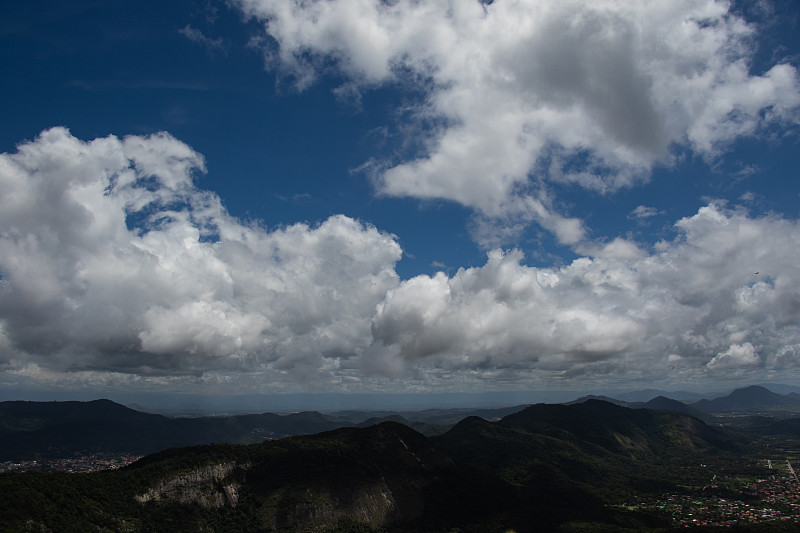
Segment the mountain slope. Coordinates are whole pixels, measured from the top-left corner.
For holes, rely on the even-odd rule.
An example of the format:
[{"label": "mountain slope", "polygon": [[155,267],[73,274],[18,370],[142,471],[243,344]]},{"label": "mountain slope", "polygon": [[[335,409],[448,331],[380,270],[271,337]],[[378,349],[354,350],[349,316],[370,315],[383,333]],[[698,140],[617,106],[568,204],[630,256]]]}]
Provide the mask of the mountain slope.
[{"label": "mountain slope", "polygon": [[732,440],[698,420],[681,413],[643,409],[632,409],[597,400],[589,401],[571,406],[539,404],[504,418],[498,424],[506,427],[519,428],[531,433],[543,434],[577,443],[587,448],[599,447],[612,452],[646,452],[655,454],[674,453],[676,447],[690,451],[700,451],[733,446]]},{"label": "mountain slope", "polygon": [[624,498],[626,491],[668,490],[673,470],[671,465],[710,453],[717,453],[737,449],[737,440],[688,415],[669,411],[627,408],[597,400],[590,400],[581,404],[567,405],[537,404],[492,424],[477,418],[466,419],[433,441],[455,459],[494,472],[507,481],[518,486],[535,488],[545,479],[551,485],[576,493],[576,488],[607,500]]},{"label": "mountain slope", "polygon": [[311,436],[299,436],[247,446],[221,445],[169,450],[146,457],[124,470],[81,475],[45,474],[17,474],[0,476],[0,498],[5,502],[0,512],[0,523],[10,530],[42,529],[64,531],[117,530],[136,531],[337,531],[370,531],[379,527],[394,531],[439,531],[460,528],[464,531],[503,531],[509,528],[530,532],[535,526],[552,524],[561,518],[552,510],[527,503],[517,489],[487,473],[457,465],[422,435],[401,424],[388,422],[367,428],[344,428]]}]

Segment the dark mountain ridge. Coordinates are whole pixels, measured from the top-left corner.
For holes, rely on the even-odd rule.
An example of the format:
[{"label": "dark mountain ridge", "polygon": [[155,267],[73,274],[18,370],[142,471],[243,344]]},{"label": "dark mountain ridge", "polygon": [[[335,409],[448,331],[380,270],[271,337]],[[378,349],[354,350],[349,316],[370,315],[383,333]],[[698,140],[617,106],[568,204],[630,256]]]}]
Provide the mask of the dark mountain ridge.
[{"label": "dark mountain ridge", "polygon": [[685,414],[672,411],[628,408],[598,400],[589,400],[580,404],[568,405],[538,404],[493,423],[474,417],[465,419],[444,435],[431,439],[456,460],[485,469],[514,485],[534,490],[546,480],[545,487],[554,488],[580,499],[585,492],[598,500],[623,499],[637,492],[674,490],[675,470],[671,465],[703,462],[697,458],[710,454],[732,453],[742,448],[742,440],[727,432],[708,426],[700,420]]},{"label": "dark mountain ridge", "polygon": [[148,454],[167,448],[222,442],[246,444],[298,434],[311,434],[354,424],[315,411],[280,415],[270,413],[221,417],[171,418],[161,415],[139,412],[108,400],[96,400],[87,402],[0,402],[0,461],[45,458],[69,457],[78,454],[105,453]]},{"label": "dark mountain ridge", "polygon": [[[440,435],[466,416],[476,416],[495,420],[521,413],[526,407],[519,406],[497,409],[433,409],[399,414],[388,412],[352,412],[337,416],[315,412],[304,412],[281,415],[270,413],[189,418],[174,418],[133,410],[106,399],[87,402],[36,402],[18,401],[0,402],[0,461],[58,458],[96,453],[143,455],[167,448],[222,442],[247,444],[294,435],[312,434],[341,427],[358,426],[363,427],[387,420],[393,420],[409,426],[429,436]],[[655,398],[645,404],[626,404],[611,399],[616,403],[638,408],[667,409],[685,413],[712,423],[713,417],[682,403],[664,398]]]},{"label": "dark mountain ridge", "polygon": [[736,439],[690,416],[672,411],[626,408],[596,399],[573,405],[534,405],[492,423],[476,416],[466,418],[442,436],[429,438],[398,422],[384,422],[364,428],[345,427],[312,435],[296,436],[249,445],[222,444],[164,450],[148,456],[123,469],[90,474],[28,473],[0,475],[0,521],[8,530],[215,531],[452,531],[536,531],[589,530],[601,523],[601,530],[638,530],[664,525],[658,516],[634,512],[616,505],[634,495],[676,490],[677,465],[698,464],[738,447]]},{"label": "dark mountain ridge", "polygon": [[602,447],[611,451],[621,451],[638,450],[653,453],[666,453],[677,447],[697,451],[715,448],[729,448],[735,445],[728,436],[693,417],[673,410],[632,409],[599,400],[590,400],[579,405],[569,406],[538,404],[502,419],[498,424],[504,427],[522,429],[528,432],[567,439],[573,442]]},{"label": "dark mountain ridge", "polygon": [[72,401],[62,402],[0,401],[0,461],[55,459],[95,453],[144,455],[167,448],[216,443],[250,444],[294,435],[313,434],[342,427],[358,426],[363,427],[389,420],[397,421],[428,435],[442,434],[464,417],[475,414],[494,419],[519,410],[525,406],[491,409],[430,409],[416,412],[352,411],[334,415],[310,411],[280,415],[272,413],[175,418],[137,411],[108,400],[103,399],[85,402]]}]

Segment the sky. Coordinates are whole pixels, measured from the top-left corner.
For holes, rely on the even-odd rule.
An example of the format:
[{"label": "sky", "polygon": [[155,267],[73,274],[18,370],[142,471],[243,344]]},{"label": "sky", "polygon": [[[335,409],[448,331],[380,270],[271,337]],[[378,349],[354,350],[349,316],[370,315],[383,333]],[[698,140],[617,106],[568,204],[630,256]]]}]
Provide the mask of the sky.
[{"label": "sky", "polygon": [[13,0],[0,5],[0,389],[50,394],[87,393],[193,394],[197,395],[499,393],[515,391],[716,390],[763,382],[796,383],[800,377],[800,73],[800,8],[792,2],[688,0],[439,0],[103,0]]}]

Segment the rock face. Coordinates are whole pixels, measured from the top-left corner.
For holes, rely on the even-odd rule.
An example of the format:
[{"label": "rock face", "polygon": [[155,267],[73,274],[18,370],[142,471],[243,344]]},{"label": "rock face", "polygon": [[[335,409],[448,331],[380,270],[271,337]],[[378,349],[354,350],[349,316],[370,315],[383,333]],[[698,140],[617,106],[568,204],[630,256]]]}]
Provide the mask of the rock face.
[{"label": "rock face", "polygon": [[385,480],[382,479],[373,485],[363,484],[356,487],[294,487],[287,490],[281,489],[272,494],[261,509],[262,524],[271,529],[295,531],[303,531],[336,523],[339,519],[348,519],[373,526],[381,526],[403,517],[403,511],[396,500],[393,492]]},{"label": "rock face", "polygon": [[228,463],[202,467],[186,473],[180,474],[163,481],[143,494],[135,497],[140,503],[155,502],[170,500],[182,503],[196,503],[205,508],[219,508],[225,505],[236,506],[239,500],[240,483],[231,478],[235,470],[244,470],[244,467],[237,466],[235,462]]},{"label": "rock face", "polygon": [[[176,474],[159,476],[158,472],[174,469],[174,461],[186,463],[177,450],[149,457],[126,470],[134,476],[138,470],[154,480],[147,490],[134,496],[137,502],[157,507],[152,512],[166,512],[167,503],[196,504],[225,516],[249,516],[256,529],[287,531],[322,530],[343,521],[375,527],[393,527],[398,524],[410,531],[434,529],[452,524],[482,522],[504,506],[512,489],[489,474],[465,471],[433,446],[427,438],[408,427],[394,422],[386,422],[367,428],[344,428],[312,436],[289,438],[241,448],[226,448],[231,455],[213,465],[199,465]],[[206,451],[195,449],[191,455],[203,461]],[[499,502],[487,506],[485,490]],[[209,447],[207,453],[214,453],[215,447]]]}]

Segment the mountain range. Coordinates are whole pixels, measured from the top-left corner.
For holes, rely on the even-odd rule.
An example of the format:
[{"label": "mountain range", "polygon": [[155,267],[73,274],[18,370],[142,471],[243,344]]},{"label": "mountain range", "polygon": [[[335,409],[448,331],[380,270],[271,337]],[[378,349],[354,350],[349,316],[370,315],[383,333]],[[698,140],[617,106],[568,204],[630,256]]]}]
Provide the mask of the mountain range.
[{"label": "mountain range", "polygon": [[[89,530],[132,531],[170,530],[175,531],[521,531],[580,530],[641,530],[666,524],[661,516],[621,508],[617,503],[634,495],[678,489],[681,463],[696,464],[738,452],[743,444],[739,438],[685,414],[672,411],[626,408],[596,399],[573,405],[536,404],[492,422],[475,416],[467,417],[440,436],[427,437],[403,424],[389,421],[365,427],[344,427],[312,435],[295,436],[248,445],[221,444],[168,449],[146,457],[121,470],[88,474],[32,473],[0,475],[0,522],[12,530],[85,531]],[[105,401],[98,406],[104,413],[130,414]]]},{"label": "mountain range", "polygon": [[[762,386],[752,385],[747,387],[736,389],[729,394],[711,399],[701,399],[693,402],[685,403],[664,395],[658,395],[646,401],[633,401],[629,398],[640,397],[639,393],[624,395],[628,400],[601,395],[588,395],[566,403],[566,405],[584,402],[593,399],[606,401],[618,405],[633,408],[660,409],[671,410],[685,413],[709,422],[714,422],[712,414],[733,413],[749,413],[753,414],[774,411],[800,412],[800,392],[788,392],[784,394],[776,393]],[[659,391],[652,390],[648,391],[639,391],[654,393]]]},{"label": "mountain range", "polygon": [[312,434],[343,427],[363,427],[390,420],[404,424],[428,435],[441,434],[466,416],[482,416],[488,419],[496,419],[526,407],[522,406],[493,409],[432,409],[408,413],[360,411],[347,411],[333,415],[310,411],[283,415],[268,413],[243,415],[176,418],[137,411],[108,400],[96,400],[87,402],[42,402],[14,401],[0,402],[0,462],[70,457],[95,453],[144,455],[168,448],[217,443],[251,444],[293,435]]},{"label": "mountain range", "polygon": [[[525,409],[523,405],[491,409],[432,409],[402,412],[386,411],[344,411],[327,414],[311,411],[280,415],[272,413],[184,418],[175,418],[137,411],[108,400],[96,400],[88,402],[40,402],[14,401],[0,402],[0,462],[67,457],[95,453],[144,455],[168,448],[217,443],[251,444],[293,435],[312,434],[343,427],[365,427],[384,421],[399,422],[429,436],[441,435],[464,418],[476,416],[492,422]],[[655,397],[646,402],[627,402],[604,396],[586,396],[564,405],[585,403],[590,400],[599,400],[634,409],[666,410],[686,414],[710,424],[720,423],[715,416],[731,413],[800,413],[800,395],[792,392],[781,395],[760,386],[748,386],[718,398],[687,404],[662,396]],[[742,427],[762,427],[776,422],[768,419]]]}]

